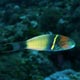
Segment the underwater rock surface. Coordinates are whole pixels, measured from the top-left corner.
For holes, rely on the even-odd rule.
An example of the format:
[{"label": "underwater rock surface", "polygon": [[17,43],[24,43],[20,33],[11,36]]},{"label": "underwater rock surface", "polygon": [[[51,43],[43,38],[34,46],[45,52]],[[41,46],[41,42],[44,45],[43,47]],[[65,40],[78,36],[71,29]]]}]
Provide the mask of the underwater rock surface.
[{"label": "underwater rock surface", "polygon": [[80,72],[77,72],[73,70],[69,69],[66,70],[57,72],[53,74],[48,77],[47,77],[43,80],[80,80]]}]

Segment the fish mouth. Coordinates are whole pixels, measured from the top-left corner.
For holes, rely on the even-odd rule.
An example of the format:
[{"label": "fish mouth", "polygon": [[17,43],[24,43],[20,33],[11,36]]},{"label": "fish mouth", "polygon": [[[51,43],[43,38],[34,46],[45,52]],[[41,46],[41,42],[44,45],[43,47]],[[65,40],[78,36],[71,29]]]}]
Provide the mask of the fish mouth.
[{"label": "fish mouth", "polygon": [[69,49],[70,47],[70,49],[75,47],[76,44],[71,38],[69,43],[70,45]]}]

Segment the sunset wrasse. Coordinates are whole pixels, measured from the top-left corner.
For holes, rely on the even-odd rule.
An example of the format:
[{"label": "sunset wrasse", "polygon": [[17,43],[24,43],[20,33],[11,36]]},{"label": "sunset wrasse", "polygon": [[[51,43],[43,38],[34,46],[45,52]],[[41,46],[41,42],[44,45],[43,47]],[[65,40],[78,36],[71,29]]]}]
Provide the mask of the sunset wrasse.
[{"label": "sunset wrasse", "polygon": [[71,39],[68,37],[62,35],[56,34],[46,34],[38,36],[37,36],[29,39],[25,41],[20,42],[16,42],[4,44],[7,45],[4,47],[9,47],[5,50],[1,52],[11,52],[25,49],[28,49],[42,51],[61,51],[70,49],[75,47],[75,42]]}]

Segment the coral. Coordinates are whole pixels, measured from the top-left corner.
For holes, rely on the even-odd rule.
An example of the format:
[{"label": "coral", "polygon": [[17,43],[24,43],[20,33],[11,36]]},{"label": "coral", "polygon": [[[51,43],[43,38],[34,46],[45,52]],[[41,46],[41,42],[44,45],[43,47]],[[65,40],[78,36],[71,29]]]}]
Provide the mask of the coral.
[{"label": "coral", "polygon": [[47,77],[43,80],[80,80],[80,72],[76,72],[70,69],[62,71],[60,71],[53,74],[48,77]]}]

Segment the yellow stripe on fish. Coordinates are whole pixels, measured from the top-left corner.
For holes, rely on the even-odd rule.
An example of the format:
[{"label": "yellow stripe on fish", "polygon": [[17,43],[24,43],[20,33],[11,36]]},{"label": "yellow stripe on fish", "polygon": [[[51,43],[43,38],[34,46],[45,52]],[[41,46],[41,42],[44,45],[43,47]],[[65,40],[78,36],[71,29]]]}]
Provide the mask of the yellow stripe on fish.
[{"label": "yellow stripe on fish", "polygon": [[56,41],[58,37],[58,35],[56,35],[53,42],[51,49],[52,51],[54,49]]}]

